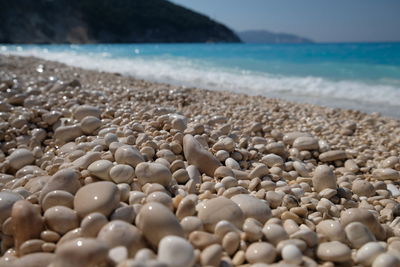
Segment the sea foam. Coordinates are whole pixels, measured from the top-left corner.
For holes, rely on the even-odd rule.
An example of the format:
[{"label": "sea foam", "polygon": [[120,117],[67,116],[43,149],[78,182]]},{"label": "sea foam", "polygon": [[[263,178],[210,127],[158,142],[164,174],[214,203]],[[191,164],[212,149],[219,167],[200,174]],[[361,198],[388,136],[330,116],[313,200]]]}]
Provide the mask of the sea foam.
[{"label": "sea foam", "polygon": [[189,87],[195,87],[216,90],[226,90],[232,92],[286,99],[292,101],[351,109],[356,109],[368,112],[378,111],[385,115],[396,117],[400,117],[400,86],[396,86],[397,81],[385,84],[371,83],[353,80],[336,80],[312,76],[304,76],[306,77],[271,74],[263,72],[251,71],[235,68],[220,67],[203,61],[181,57],[144,57],[116,58],[106,52],[88,53],[88,54],[64,51],[59,52],[33,48],[31,49],[14,49],[10,51],[3,48],[0,53],[37,57],[60,62],[73,66],[96,70],[119,73],[137,78]]}]

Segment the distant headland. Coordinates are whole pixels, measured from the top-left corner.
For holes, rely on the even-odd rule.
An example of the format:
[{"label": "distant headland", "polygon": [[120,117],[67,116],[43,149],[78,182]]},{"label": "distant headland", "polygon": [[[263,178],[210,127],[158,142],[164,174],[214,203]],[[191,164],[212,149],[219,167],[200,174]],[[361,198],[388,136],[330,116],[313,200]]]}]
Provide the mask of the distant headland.
[{"label": "distant headland", "polygon": [[277,33],[269,31],[263,30],[247,30],[249,31],[245,31],[239,32],[237,33],[241,40],[246,43],[275,43],[273,44],[280,43],[314,43],[314,41],[308,38],[303,37],[292,34],[284,33]]},{"label": "distant headland", "polygon": [[226,26],[213,20],[208,17],[165,0],[37,0],[33,1],[19,0],[0,0],[0,16],[2,20],[0,24],[0,43],[31,43],[36,44],[49,43],[153,43],[230,42],[240,42],[239,37]]}]

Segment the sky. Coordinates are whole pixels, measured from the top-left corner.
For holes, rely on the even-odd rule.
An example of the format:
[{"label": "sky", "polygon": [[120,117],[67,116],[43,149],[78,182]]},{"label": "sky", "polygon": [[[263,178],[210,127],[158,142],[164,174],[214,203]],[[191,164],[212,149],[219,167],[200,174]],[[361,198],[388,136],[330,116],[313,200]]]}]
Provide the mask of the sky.
[{"label": "sky", "polygon": [[290,33],[310,38],[318,42],[361,42],[400,41],[400,0],[172,0],[170,1],[206,15],[213,19],[223,23],[235,31],[250,30],[267,30],[278,32]]}]

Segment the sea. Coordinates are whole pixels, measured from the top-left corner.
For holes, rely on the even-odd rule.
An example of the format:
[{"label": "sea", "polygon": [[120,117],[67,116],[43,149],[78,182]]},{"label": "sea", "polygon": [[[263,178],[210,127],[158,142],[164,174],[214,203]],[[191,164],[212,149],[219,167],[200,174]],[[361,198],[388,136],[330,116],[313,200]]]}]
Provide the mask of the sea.
[{"label": "sea", "polygon": [[334,44],[98,44],[76,45],[0,45],[0,53],[36,57],[57,61],[82,68],[114,72],[138,78],[188,87],[194,87],[235,92],[283,99],[296,102],[316,104],[330,107],[361,110],[368,113],[377,112],[390,117],[400,118],[400,43],[336,43]]}]

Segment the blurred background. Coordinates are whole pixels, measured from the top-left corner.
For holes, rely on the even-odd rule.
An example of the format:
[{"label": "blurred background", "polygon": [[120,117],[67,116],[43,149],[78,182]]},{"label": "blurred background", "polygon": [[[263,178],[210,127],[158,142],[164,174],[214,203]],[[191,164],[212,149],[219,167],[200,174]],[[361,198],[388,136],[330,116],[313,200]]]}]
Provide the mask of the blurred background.
[{"label": "blurred background", "polygon": [[139,78],[180,85],[281,98],[293,101],[336,107],[357,109],[369,112],[377,111],[390,116],[400,117],[400,15],[400,0],[336,0],[301,0],[291,1],[269,0],[171,0],[35,0],[0,0],[0,53],[39,57],[85,68],[117,72]]}]

